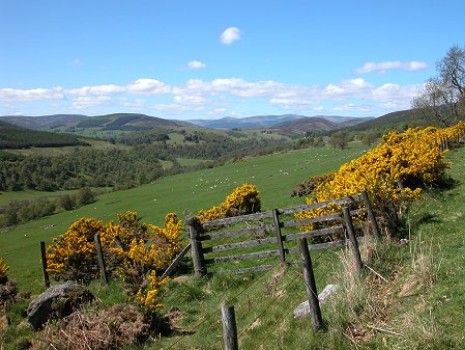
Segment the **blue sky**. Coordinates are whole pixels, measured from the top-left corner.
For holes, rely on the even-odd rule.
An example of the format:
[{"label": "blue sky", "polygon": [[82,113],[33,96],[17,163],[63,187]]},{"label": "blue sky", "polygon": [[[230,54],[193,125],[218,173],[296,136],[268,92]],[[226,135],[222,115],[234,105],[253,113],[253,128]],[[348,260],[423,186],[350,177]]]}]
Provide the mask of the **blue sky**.
[{"label": "blue sky", "polygon": [[452,45],[465,45],[463,21],[465,2],[461,0],[434,1],[428,0],[395,0],[273,1],[169,0],[163,1],[73,0],[0,0],[0,115],[38,115],[64,113],[95,115],[119,112],[137,112],[169,119],[218,118],[226,116],[243,117],[255,115],[292,113],[310,115],[377,116],[393,111],[409,108],[411,100],[420,92],[425,81],[436,74],[435,65]]}]

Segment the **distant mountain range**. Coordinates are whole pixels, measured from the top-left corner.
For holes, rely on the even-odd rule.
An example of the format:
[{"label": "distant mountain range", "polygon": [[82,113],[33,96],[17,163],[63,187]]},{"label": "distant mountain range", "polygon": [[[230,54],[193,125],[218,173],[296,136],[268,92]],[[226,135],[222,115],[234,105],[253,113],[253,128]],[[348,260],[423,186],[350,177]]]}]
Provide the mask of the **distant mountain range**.
[{"label": "distant mountain range", "polygon": [[15,125],[34,130],[41,130],[68,129],[72,128],[83,129],[95,128],[101,130],[139,131],[152,129],[162,127],[175,127],[188,125],[188,123],[179,121],[173,121],[155,117],[148,116],[143,114],[127,113],[116,113],[112,114],[90,117],[85,115],[69,114],[65,114],[38,116],[6,116],[0,117],[0,120]]},{"label": "distant mountain range", "polygon": [[319,115],[310,117],[308,116],[293,114],[284,114],[282,115],[272,115],[254,116],[242,118],[226,117],[212,120],[202,119],[189,120],[189,122],[206,128],[215,129],[247,129],[270,128],[279,126],[283,126],[289,123],[308,121],[312,124],[317,125],[319,121],[325,124],[324,120],[332,123],[330,127],[328,124],[324,125],[322,130],[329,130],[348,125],[344,124],[348,122],[350,126],[364,121],[368,118],[358,118],[338,116],[327,116]]},{"label": "distant mountain range", "polygon": [[286,131],[327,131],[363,122],[368,118],[356,118],[337,116],[315,116],[311,117],[294,114],[254,116],[243,118],[227,117],[213,120],[199,119],[186,121],[168,120],[143,114],[127,113],[116,113],[112,114],[91,117],[77,114],[65,114],[38,116],[1,116],[0,120],[25,128],[36,130],[47,130],[74,131],[78,129],[97,129],[103,131],[115,130],[124,131],[140,131],[158,128],[179,127],[199,127],[213,129],[261,129],[265,128],[282,129]]}]

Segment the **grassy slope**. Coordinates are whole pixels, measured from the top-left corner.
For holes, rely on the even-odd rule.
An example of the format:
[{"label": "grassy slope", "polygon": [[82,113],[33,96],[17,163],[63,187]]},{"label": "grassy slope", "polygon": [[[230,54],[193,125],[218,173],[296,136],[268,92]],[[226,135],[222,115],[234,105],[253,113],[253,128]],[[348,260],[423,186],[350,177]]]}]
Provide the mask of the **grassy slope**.
[{"label": "grassy slope", "polygon": [[256,184],[261,193],[263,210],[279,207],[285,207],[295,204],[302,204],[303,198],[289,198],[289,191],[298,183],[310,176],[335,170],[344,162],[357,156],[363,151],[360,145],[356,144],[347,150],[321,149],[302,150],[268,156],[253,158],[243,161],[227,164],[221,167],[163,178],[153,184],[130,190],[109,193],[101,196],[96,203],[68,212],[58,214],[21,225],[10,231],[0,234],[0,254],[11,267],[10,275],[18,281],[20,289],[26,285],[33,290],[41,290],[39,252],[39,242],[43,240],[47,242],[64,232],[69,225],[80,217],[96,217],[107,221],[116,219],[116,213],[131,210],[138,211],[144,218],[145,222],[162,224],[164,216],[168,211],[176,211],[182,215],[196,212],[201,209],[209,208],[223,201],[233,188],[247,182]]},{"label": "grassy slope", "polygon": [[[311,332],[310,320],[297,321],[293,319],[292,311],[306,296],[299,265],[291,264],[285,271],[277,265],[271,272],[237,277],[219,274],[210,279],[203,280],[194,278],[173,280],[167,292],[163,296],[164,312],[171,312],[177,321],[179,333],[146,347],[148,349],[218,349],[222,347],[222,330],[220,309],[222,304],[231,304],[235,306],[240,349],[443,349],[463,349],[465,342],[463,327],[465,323],[465,272],[463,265],[465,254],[465,231],[464,227],[465,211],[465,148],[449,153],[449,158],[454,164],[449,174],[456,180],[455,186],[441,191],[423,194],[423,198],[414,204],[408,218],[411,235],[409,245],[388,245],[377,249],[376,258],[370,264],[386,281],[370,273],[359,282],[350,279],[350,274],[346,280],[351,287],[347,294],[338,295],[321,309],[328,331],[315,334]],[[342,261],[351,261],[350,251],[345,259],[340,251],[327,251],[312,254],[319,291],[329,282],[344,285],[340,279],[345,276]],[[353,305],[352,310],[345,304],[348,298]],[[435,281],[431,286],[427,281]]]},{"label": "grassy slope", "polygon": [[440,328],[440,332],[446,339],[451,338],[459,342],[457,348],[463,348],[465,344],[465,338],[463,332],[463,327],[465,323],[465,269],[463,268],[465,260],[465,149],[463,148],[449,153],[449,158],[453,165],[448,173],[456,183],[452,187],[441,192],[428,194],[421,202],[415,204],[410,216],[410,222],[412,231],[420,240],[430,244],[434,256],[434,260],[437,267],[437,283],[431,294],[427,298],[432,315]]},{"label": "grassy slope", "polygon": [[[342,328],[339,319],[346,312],[339,304],[323,306],[323,317],[328,325],[328,332],[312,334],[309,320],[294,321],[291,310],[306,297],[299,266],[291,265],[285,272],[278,266],[269,273],[234,277],[219,274],[210,279],[190,278],[172,281],[168,293],[163,294],[164,312],[170,312],[177,321],[180,333],[186,332],[183,336],[173,335],[146,347],[148,349],[218,349],[222,347],[222,329],[219,310],[221,303],[235,304],[239,335],[240,349],[441,349],[449,348],[462,349],[465,344],[463,333],[465,296],[465,273],[463,266],[465,251],[464,207],[465,189],[465,148],[449,153],[449,158],[454,164],[449,174],[456,180],[455,186],[440,192],[424,194],[423,199],[414,205],[408,219],[412,235],[410,245],[394,246],[386,260],[371,266],[390,281],[385,286],[388,292],[382,301],[387,311],[378,327],[403,335],[399,338],[382,331],[374,332],[370,340],[356,339],[357,343],[341,333],[347,328]],[[221,168],[168,178],[141,189],[109,194],[94,205],[72,213],[66,213],[25,225],[7,234],[0,234],[0,252],[12,266],[11,276],[20,280],[22,289],[41,289],[38,279],[38,241],[61,232],[76,215],[89,215],[93,212],[101,214],[135,208],[157,222],[161,219],[161,213],[154,214],[154,208],[160,209],[158,197],[163,201],[165,210],[174,209],[175,203],[190,211],[216,203],[223,198],[229,185],[221,184],[209,187],[220,175],[245,179],[250,179],[249,170],[255,169],[255,182],[262,192],[265,209],[276,206],[283,207],[285,202],[292,204],[287,194],[292,185],[302,180],[302,173],[306,176],[334,169],[337,163],[359,151],[352,149],[349,153],[341,152],[331,160],[320,162],[318,167],[309,166],[317,156],[322,160],[328,151],[319,150],[319,156],[308,151],[252,159],[247,162],[227,165]],[[409,297],[399,297],[399,291],[405,282],[406,270],[415,270],[412,257],[419,251],[432,252],[432,278],[436,280],[432,288],[421,288]],[[341,275],[340,254],[335,251],[312,254],[317,276],[317,284],[320,289],[328,283],[337,282]],[[188,190],[201,191],[194,184],[201,185],[204,196],[182,196],[182,202],[175,197]],[[361,314],[376,306],[361,295]],[[287,175],[280,175],[283,169],[294,171]],[[375,321],[369,318],[362,320],[372,325]],[[33,237],[20,237],[25,233]],[[153,201],[156,192],[158,201]],[[49,227],[54,222],[58,227]],[[30,252],[30,256],[22,252]]]}]

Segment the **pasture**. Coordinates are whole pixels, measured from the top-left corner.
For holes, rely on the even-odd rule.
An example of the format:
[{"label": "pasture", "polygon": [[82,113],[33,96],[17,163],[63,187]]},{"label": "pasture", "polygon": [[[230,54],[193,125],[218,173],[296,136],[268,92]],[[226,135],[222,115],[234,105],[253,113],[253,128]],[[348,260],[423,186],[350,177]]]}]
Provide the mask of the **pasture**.
[{"label": "pasture", "polygon": [[207,209],[223,201],[232,189],[246,182],[255,184],[260,192],[263,210],[304,203],[304,198],[291,198],[289,194],[293,187],[310,176],[336,170],[343,163],[360,155],[364,151],[360,143],[353,143],[348,149],[340,150],[325,148],[313,148],[251,158],[229,163],[219,167],[162,178],[153,183],[130,190],[113,192],[101,195],[95,203],[72,211],[63,212],[18,226],[0,234],[0,254],[11,268],[10,276],[18,281],[19,289],[41,290],[39,242],[44,241],[48,243],[54,238],[63,233],[71,223],[82,217],[94,217],[105,221],[116,220],[116,213],[132,210],[137,211],[147,223],[162,224],[165,214],[172,211],[178,212],[182,218],[203,209]]}]

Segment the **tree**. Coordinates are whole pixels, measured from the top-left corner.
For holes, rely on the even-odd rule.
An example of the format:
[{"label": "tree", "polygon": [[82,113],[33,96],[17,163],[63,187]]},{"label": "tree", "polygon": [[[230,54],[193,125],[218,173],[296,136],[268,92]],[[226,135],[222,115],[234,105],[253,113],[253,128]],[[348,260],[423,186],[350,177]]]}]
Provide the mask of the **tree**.
[{"label": "tree", "polygon": [[437,62],[436,67],[438,72],[438,76],[429,79],[425,84],[425,89],[421,95],[415,98],[412,102],[412,107],[430,112],[435,120],[444,125],[452,124],[448,115],[452,114],[454,119],[452,122],[462,119],[465,111],[465,45],[462,49],[458,46],[454,46],[449,49],[444,58]]},{"label": "tree", "polygon": [[95,200],[95,196],[92,190],[88,187],[84,187],[80,189],[77,194],[77,201],[78,205],[83,206],[94,202]]},{"label": "tree", "polygon": [[349,135],[348,131],[344,130],[343,130],[335,132],[331,136],[329,142],[332,146],[336,148],[343,149],[347,148],[349,140]]}]

